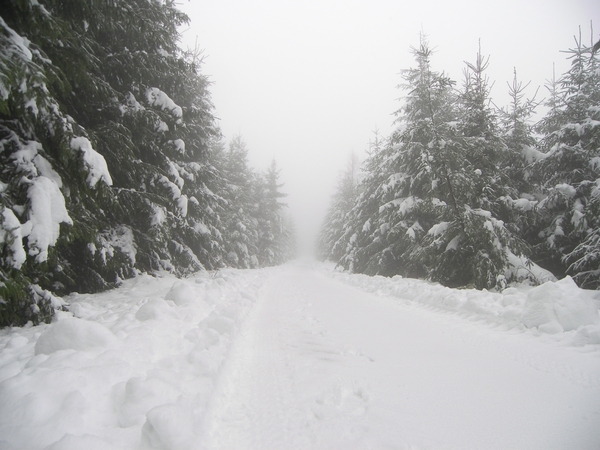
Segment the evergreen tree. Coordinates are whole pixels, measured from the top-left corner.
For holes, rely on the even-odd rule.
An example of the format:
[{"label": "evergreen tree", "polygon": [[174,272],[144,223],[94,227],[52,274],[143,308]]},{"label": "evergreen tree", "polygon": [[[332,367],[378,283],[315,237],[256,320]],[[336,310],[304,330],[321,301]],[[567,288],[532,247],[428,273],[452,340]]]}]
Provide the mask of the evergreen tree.
[{"label": "evergreen tree", "polygon": [[82,2],[62,1],[27,2],[10,0],[3,5],[0,38],[0,136],[2,229],[0,233],[1,279],[1,324],[46,320],[51,316],[51,297],[42,288],[61,294],[74,290],[90,292],[116,285],[120,280],[146,270],[167,269],[180,273],[220,266],[219,218],[212,207],[218,200],[204,182],[215,172],[208,159],[208,142],[216,133],[206,78],[199,73],[198,61],[178,50],[178,27],[188,19],[174,7],[173,2],[156,2],[151,0]]},{"label": "evergreen tree", "polygon": [[518,235],[518,228],[512,221],[511,208],[513,200],[518,197],[518,192],[507,170],[514,155],[501,138],[494,112],[490,106],[489,85],[485,72],[489,63],[478,51],[475,63],[466,63],[464,87],[459,96],[458,123],[459,138],[449,158],[453,160],[448,186],[452,193],[452,198],[445,200],[449,205],[440,224],[430,230],[424,240],[429,247],[426,252],[431,269],[431,279],[450,285],[472,284],[479,288],[489,288],[505,284],[505,274],[511,267],[510,259],[513,255],[520,256],[527,248]]},{"label": "evergreen tree", "polygon": [[454,286],[474,285],[480,288],[505,284],[505,272],[511,268],[511,260],[517,259],[527,248],[520,239],[509,208],[517,197],[518,190],[510,180],[507,168],[513,154],[501,138],[496,118],[490,106],[488,82],[484,72],[488,64],[479,51],[475,64],[467,64],[463,90],[457,96],[452,79],[431,69],[431,50],[423,36],[419,48],[412,50],[418,66],[403,72],[404,88],[407,92],[402,108],[397,113],[397,128],[381,150],[370,155],[365,164],[365,177],[360,187],[361,193],[348,216],[349,223],[339,241],[345,248],[339,263],[349,270],[373,274],[410,276],[426,278]]},{"label": "evergreen tree", "polygon": [[[358,157],[353,152],[349,158],[347,164],[346,169],[342,174],[338,182],[337,190],[333,197],[320,232],[318,249],[321,260],[330,260],[337,263],[343,255],[344,249],[342,245],[336,245],[339,240],[343,236],[345,225],[349,218],[347,217],[358,197],[359,167]],[[380,139],[376,134],[376,140]]]},{"label": "evergreen tree", "polygon": [[541,236],[543,240],[537,247],[538,256],[550,270],[558,274],[570,273],[581,286],[596,288],[600,286],[599,280],[600,268],[598,229],[600,225],[599,192],[600,162],[600,77],[598,57],[591,47],[584,46],[580,36],[575,41],[576,47],[568,51],[571,67],[558,81],[558,94],[552,97],[552,107],[540,125],[540,130],[545,133],[541,145],[547,156],[536,164],[536,175],[541,182],[545,197],[539,206]]},{"label": "evergreen tree", "polygon": [[261,267],[277,265],[282,263],[287,260],[286,249],[286,242],[289,237],[289,233],[283,224],[282,210],[286,205],[279,200],[287,196],[279,190],[284,185],[279,182],[280,171],[274,159],[264,175],[258,178],[258,185],[260,194],[258,200],[258,212],[257,216],[259,233],[258,238],[258,257]]},{"label": "evergreen tree", "polygon": [[226,181],[225,189],[223,195],[227,203],[223,219],[224,227],[227,238],[225,243],[226,255],[228,265],[241,268],[255,268],[259,266],[258,256],[258,221],[255,216],[258,206],[252,191],[255,176],[249,167],[247,159],[248,153],[245,143],[240,135],[236,135],[231,141],[224,160],[223,175]]},{"label": "evergreen tree", "polygon": [[515,196],[507,196],[503,198],[506,208],[506,213],[509,218],[508,222],[514,224],[518,234],[525,242],[533,244],[536,239],[537,233],[535,227],[537,213],[536,206],[540,198],[540,191],[532,166],[546,156],[538,150],[538,141],[531,120],[539,103],[535,100],[535,96],[531,99],[525,99],[525,91],[530,83],[524,84],[517,79],[517,73],[515,68],[512,83],[507,83],[510,100],[509,106],[498,111],[500,120],[500,129],[501,137],[507,148],[509,156],[506,168],[507,175],[515,190]]},{"label": "evergreen tree", "polygon": [[357,196],[351,208],[345,217],[342,235],[334,243],[331,251],[332,255],[339,255],[338,264],[352,272],[375,274],[380,270],[381,251],[384,247],[381,237],[381,230],[378,224],[379,203],[377,195],[382,184],[388,175],[382,162],[384,157],[383,149],[386,144],[376,130],[374,141],[370,143],[367,160],[363,163],[363,173],[356,190]]},{"label": "evergreen tree", "polygon": [[354,210],[354,216],[362,218],[355,225],[346,254],[342,260],[345,267],[358,271],[387,275],[400,274],[407,276],[428,276],[424,263],[421,242],[425,234],[437,221],[446,203],[441,199],[442,195],[452,195],[451,166],[457,160],[448,153],[453,151],[453,136],[456,132],[455,100],[452,88],[453,82],[443,74],[433,71],[430,64],[431,50],[423,36],[419,48],[412,50],[418,67],[403,72],[404,88],[408,92],[403,107],[396,113],[398,127],[380,151],[370,155],[365,165],[365,175],[361,195]]}]

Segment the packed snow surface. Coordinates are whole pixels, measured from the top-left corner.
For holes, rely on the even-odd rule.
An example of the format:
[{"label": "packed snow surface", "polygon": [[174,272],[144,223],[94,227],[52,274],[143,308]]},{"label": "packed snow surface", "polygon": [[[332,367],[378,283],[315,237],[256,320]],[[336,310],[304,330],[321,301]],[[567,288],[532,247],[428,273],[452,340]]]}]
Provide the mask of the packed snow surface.
[{"label": "packed snow surface", "polygon": [[0,449],[202,449],[600,449],[600,318],[598,314],[598,293],[581,290],[569,278],[535,287],[512,287],[501,293],[451,289],[418,280],[348,275],[321,264],[295,262],[278,268],[255,270],[225,270],[179,279],[167,274],[158,277],[140,276],[114,291],[93,295],[76,294],[65,298],[70,312],[59,312],[53,324],[0,330]]}]

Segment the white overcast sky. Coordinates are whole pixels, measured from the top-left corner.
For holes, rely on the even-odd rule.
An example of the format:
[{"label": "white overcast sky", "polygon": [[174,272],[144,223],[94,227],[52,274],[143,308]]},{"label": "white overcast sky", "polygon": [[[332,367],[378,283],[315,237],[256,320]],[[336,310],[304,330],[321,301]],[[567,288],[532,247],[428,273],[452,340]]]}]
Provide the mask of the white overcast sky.
[{"label": "white overcast sky", "polygon": [[571,48],[580,25],[585,44],[590,44],[590,20],[595,23],[594,42],[600,37],[600,0],[468,0],[462,1],[422,0],[182,0],[179,7],[191,17],[191,24],[184,32],[183,47],[193,47],[196,39],[205,56],[203,72],[210,77],[212,98],[221,129],[227,141],[235,134],[241,134],[248,145],[250,163],[255,169],[264,170],[274,157],[280,168],[290,214],[295,222],[301,246],[305,248],[314,241],[340,173],[344,168],[349,154],[354,151],[363,159],[374,129],[387,136],[393,128],[393,112],[398,109],[403,92],[395,87],[401,82],[400,70],[415,66],[409,48],[419,44],[419,32],[424,31],[436,53],[431,61],[435,69],[444,71],[461,84],[464,61],[474,61],[481,39],[482,54],[490,56],[489,78],[494,82],[492,96],[500,107],[506,102],[506,82],[512,80],[514,66],[523,82],[531,81],[530,96],[541,86],[538,99],[545,95],[544,81],[552,77],[552,66],[555,62],[557,77],[567,69],[569,64],[561,50]]}]

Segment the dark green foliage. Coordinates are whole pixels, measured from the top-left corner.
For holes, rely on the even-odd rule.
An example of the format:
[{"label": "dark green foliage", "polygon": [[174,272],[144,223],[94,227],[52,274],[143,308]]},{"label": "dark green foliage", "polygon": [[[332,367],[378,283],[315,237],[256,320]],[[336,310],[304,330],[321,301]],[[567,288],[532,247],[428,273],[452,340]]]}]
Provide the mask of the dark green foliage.
[{"label": "dark green foliage", "polygon": [[[340,220],[331,212],[325,224],[321,247],[325,257],[332,259],[350,271],[390,276],[397,275],[430,279],[454,287],[472,285],[481,288],[503,287],[510,276],[511,260],[523,258],[529,249],[519,230],[522,201],[518,198],[525,182],[526,153],[517,147],[525,144],[534,145],[521,121],[526,121],[528,111],[517,110],[511,118],[513,127],[519,128],[509,146],[503,138],[496,114],[490,106],[488,82],[485,73],[488,63],[478,52],[475,64],[466,63],[464,88],[458,93],[454,88],[454,82],[442,73],[433,71],[430,64],[431,50],[423,38],[419,47],[413,50],[417,67],[403,72],[405,96],[403,106],[396,114],[397,128],[381,147],[371,153],[364,165],[364,177],[358,188],[359,193],[343,215],[345,223],[343,227],[335,224]],[[521,185],[512,177],[517,171],[520,175]],[[334,199],[332,211],[337,207]],[[339,228],[344,228],[339,238]]]},{"label": "dark green foliage", "polygon": [[[43,300],[45,289],[61,295],[72,291],[93,292],[112,287],[142,271],[168,270],[180,274],[226,265],[223,237],[227,232],[219,214],[227,201],[213,190],[227,183],[213,164],[209,144],[220,136],[213,117],[207,78],[198,71],[202,60],[197,52],[185,53],[178,48],[178,27],[188,21],[172,1],[136,0],[47,0],[40,3],[18,0],[9,0],[3,4],[0,28],[0,279],[3,283],[0,304],[0,326],[49,319],[53,313]],[[235,210],[235,201],[228,205]]]},{"label": "dark green foliage", "polygon": [[[36,325],[42,322],[47,322],[54,316],[54,310],[51,299],[51,295],[36,285],[34,285],[21,272],[15,271],[9,274],[10,277],[3,280],[0,285],[0,327],[9,326],[23,326],[29,321]],[[2,277],[6,276],[3,272]]]},{"label": "dark green foliage", "polygon": [[558,274],[569,273],[582,286],[596,288],[600,287],[599,243],[597,230],[600,226],[600,210],[599,205],[600,187],[600,77],[598,55],[582,44],[581,35],[576,41],[576,47],[568,52],[571,63],[571,69],[551,86],[550,110],[537,128],[545,134],[540,144],[545,154],[534,166],[534,173],[544,200],[540,202],[536,224],[538,235],[535,243],[536,257],[542,260]]},{"label": "dark green foliage", "polygon": [[182,275],[203,269],[216,269],[228,264],[246,268],[283,262],[286,232],[281,222],[276,166],[263,177],[248,170],[241,140],[233,141],[230,153],[221,152],[214,144],[221,136],[215,124],[206,77],[200,73],[201,53],[182,51],[178,46],[180,26],[189,20],[171,1],[137,0],[45,0],[40,3],[20,0],[8,0],[3,5],[0,29],[0,281],[4,283],[0,295],[0,326],[52,318],[48,290],[61,295],[74,291],[92,292],[117,286],[123,280],[139,273],[166,270]]}]

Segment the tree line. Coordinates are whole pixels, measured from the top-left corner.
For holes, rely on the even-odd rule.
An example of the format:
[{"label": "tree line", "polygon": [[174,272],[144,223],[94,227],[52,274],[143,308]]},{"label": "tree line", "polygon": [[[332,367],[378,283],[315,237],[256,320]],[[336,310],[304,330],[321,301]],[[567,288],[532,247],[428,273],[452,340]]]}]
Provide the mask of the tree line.
[{"label": "tree line", "polygon": [[376,134],[360,171],[355,162],[344,172],[330,206],[319,237],[319,255],[352,272],[390,276],[398,275],[426,279],[454,287],[504,288],[508,283],[526,278],[535,283],[540,283],[540,267],[560,277],[570,274],[582,288],[600,289],[600,67],[595,47],[583,44],[580,32],[574,48],[566,52],[572,66],[565,74],[546,83],[547,97],[541,104],[548,111],[536,124],[531,121],[541,103],[525,97],[526,86],[515,75],[508,87],[511,102],[504,108],[496,108],[490,99],[490,83],[486,73],[490,61],[479,52],[474,61],[465,64],[463,81],[460,86],[443,72],[432,70],[432,51],[424,35],[418,46],[412,49],[415,66],[402,72],[404,98],[396,116],[394,132],[384,138]]},{"label": "tree line", "polygon": [[224,267],[259,267],[277,264],[289,258],[294,248],[290,226],[285,224],[279,170],[274,162],[263,174],[248,167],[246,146],[240,136],[225,144],[216,121],[207,77],[201,73],[201,53],[182,50],[179,45],[179,28],[189,20],[170,0],[6,0],[1,8],[0,26],[0,326],[48,321],[59,303],[55,296],[74,292],[94,292],[117,286],[122,280],[143,272],[154,273],[165,270],[181,275]]}]

